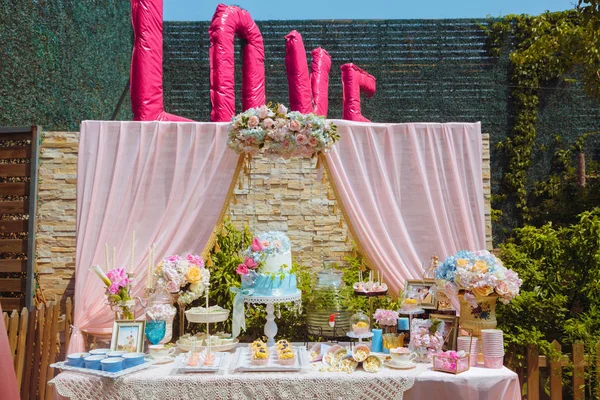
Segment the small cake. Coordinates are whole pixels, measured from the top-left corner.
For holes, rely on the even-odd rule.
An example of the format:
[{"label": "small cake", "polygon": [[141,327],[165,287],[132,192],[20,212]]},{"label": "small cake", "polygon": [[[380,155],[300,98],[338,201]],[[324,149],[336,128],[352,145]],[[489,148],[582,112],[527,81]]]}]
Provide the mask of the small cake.
[{"label": "small cake", "polygon": [[292,348],[288,347],[282,349],[278,351],[278,359],[280,364],[287,365],[293,365],[295,362],[295,354]]},{"label": "small cake", "polygon": [[408,298],[403,300],[402,309],[408,311],[416,309],[417,305],[417,301],[414,299]]},{"label": "small cake", "polygon": [[265,343],[260,342],[260,343],[255,342],[253,345],[256,343],[256,347],[253,348],[251,356],[251,363],[257,365],[265,365],[268,363],[269,355],[269,351]]},{"label": "small cake", "polygon": [[352,328],[354,334],[359,335],[365,334],[369,332],[369,324],[365,322],[361,321],[360,321],[355,324],[353,324]]}]

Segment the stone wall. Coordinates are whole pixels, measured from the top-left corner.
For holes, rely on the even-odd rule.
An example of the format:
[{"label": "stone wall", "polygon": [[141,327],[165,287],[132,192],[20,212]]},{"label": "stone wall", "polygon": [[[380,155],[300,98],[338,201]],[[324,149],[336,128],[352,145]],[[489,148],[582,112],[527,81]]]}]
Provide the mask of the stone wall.
[{"label": "stone wall", "polygon": [[[243,174],[235,189],[235,198],[230,205],[228,215],[239,229],[246,223],[255,231],[278,230],[286,231],[295,239],[294,252],[301,264],[317,268],[326,260],[340,260],[353,248],[347,225],[343,219],[328,182],[323,182],[316,168],[316,160],[293,160],[278,164],[268,160],[258,159],[253,162],[249,175]],[[74,288],[75,244],[76,175],[78,133],[62,132],[46,132],[41,146],[38,215],[37,250],[37,270],[40,274],[40,284],[47,297],[60,296],[72,296]],[[490,166],[489,135],[483,135],[483,168],[487,245],[491,250]]]}]

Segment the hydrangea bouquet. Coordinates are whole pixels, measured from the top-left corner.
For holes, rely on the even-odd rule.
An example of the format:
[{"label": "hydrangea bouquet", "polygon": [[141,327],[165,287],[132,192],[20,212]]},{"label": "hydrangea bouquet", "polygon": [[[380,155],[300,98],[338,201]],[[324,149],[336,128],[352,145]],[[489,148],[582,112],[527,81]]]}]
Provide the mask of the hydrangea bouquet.
[{"label": "hydrangea bouquet", "polygon": [[466,299],[475,307],[474,296],[483,297],[498,294],[500,301],[506,304],[518,295],[522,281],[515,272],[503,266],[502,262],[488,251],[471,252],[463,250],[454,255],[446,258],[442,264],[438,265],[435,271],[435,276],[438,289],[450,295],[464,294]]},{"label": "hydrangea bouquet", "polygon": [[201,257],[193,254],[188,254],[185,256],[174,255],[166,258],[156,267],[155,274],[157,277],[157,283],[163,283],[170,293],[179,293],[178,302],[184,305],[189,304],[200,297],[208,287],[209,283],[210,273],[205,266]]},{"label": "hydrangea bouquet", "polygon": [[379,326],[393,326],[397,325],[399,315],[397,311],[381,309],[377,309],[373,316]]},{"label": "hydrangea bouquet", "polygon": [[336,125],[327,122],[324,117],[313,114],[303,114],[295,111],[289,112],[285,106],[280,104],[273,106],[269,104],[256,108],[251,108],[233,117],[228,129],[229,135],[228,146],[239,154],[244,152],[254,156],[261,150],[267,155],[281,156],[287,159],[294,156],[313,157],[320,152],[326,152],[339,138]]}]

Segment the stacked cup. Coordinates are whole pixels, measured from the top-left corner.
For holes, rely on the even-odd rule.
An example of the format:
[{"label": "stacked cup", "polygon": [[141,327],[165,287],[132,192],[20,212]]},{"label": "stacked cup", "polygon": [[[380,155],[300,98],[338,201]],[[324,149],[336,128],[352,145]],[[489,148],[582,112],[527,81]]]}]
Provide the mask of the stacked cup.
[{"label": "stacked cup", "polygon": [[503,334],[502,330],[496,329],[485,329],[481,331],[482,333],[482,351],[484,358],[484,363],[485,367],[498,369],[503,367],[504,350],[503,339]]},{"label": "stacked cup", "polygon": [[459,336],[457,339],[457,351],[464,351],[465,353],[469,353],[470,357],[470,366],[477,366],[478,350],[478,338],[470,336]]}]

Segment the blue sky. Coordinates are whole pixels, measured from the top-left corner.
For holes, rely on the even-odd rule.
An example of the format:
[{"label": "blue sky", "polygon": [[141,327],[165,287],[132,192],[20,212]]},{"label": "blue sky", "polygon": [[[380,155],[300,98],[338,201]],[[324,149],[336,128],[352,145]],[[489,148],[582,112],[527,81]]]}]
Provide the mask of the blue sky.
[{"label": "blue sky", "polygon": [[[405,19],[471,18],[496,17],[508,14],[524,14],[537,15],[547,10],[556,11],[573,8],[578,0],[416,0],[295,0],[233,0],[230,4],[235,4],[249,10],[255,20],[280,20],[341,19]],[[164,0],[164,20],[195,21],[210,20],[219,2],[215,0]]]}]

